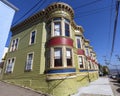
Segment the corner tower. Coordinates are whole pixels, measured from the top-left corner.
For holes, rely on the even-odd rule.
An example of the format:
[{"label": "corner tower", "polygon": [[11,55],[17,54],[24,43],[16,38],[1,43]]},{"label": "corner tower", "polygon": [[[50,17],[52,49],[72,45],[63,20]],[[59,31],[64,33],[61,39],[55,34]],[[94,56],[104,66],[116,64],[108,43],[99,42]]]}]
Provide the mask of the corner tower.
[{"label": "corner tower", "polygon": [[46,23],[47,34],[46,47],[46,65],[46,71],[48,75],[48,78],[46,79],[59,79],[67,77],[65,76],[59,76],[54,78],[54,77],[50,75],[53,74],[51,75],[58,73],[56,74],[63,73],[74,74],[75,70],[74,61],[73,44],[73,35],[71,27],[74,15],[74,12],[72,8],[68,5],[64,3],[53,3],[53,4],[49,6],[45,9]]}]

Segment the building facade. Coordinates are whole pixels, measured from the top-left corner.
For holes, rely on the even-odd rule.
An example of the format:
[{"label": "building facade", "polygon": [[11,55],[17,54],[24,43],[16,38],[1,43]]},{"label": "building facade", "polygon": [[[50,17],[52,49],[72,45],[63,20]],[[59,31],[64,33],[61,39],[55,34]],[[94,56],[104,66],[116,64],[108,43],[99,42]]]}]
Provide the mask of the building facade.
[{"label": "building facade", "polygon": [[3,80],[5,80],[11,82],[15,84],[19,84],[20,86],[24,86],[32,88],[36,90],[51,94],[54,96],[67,96],[76,92],[79,87],[85,85],[89,83],[89,81],[92,81],[98,78],[98,67],[97,63],[96,54],[90,44],[89,40],[86,39],[83,34],[84,31],[82,27],[77,25],[74,21],[74,12],[72,8],[68,5],[64,3],[54,3],[50,5],[46,8],[46,9],[35,14],[12,28],[12,37],[8,52],[6,58],[3,75]]}]

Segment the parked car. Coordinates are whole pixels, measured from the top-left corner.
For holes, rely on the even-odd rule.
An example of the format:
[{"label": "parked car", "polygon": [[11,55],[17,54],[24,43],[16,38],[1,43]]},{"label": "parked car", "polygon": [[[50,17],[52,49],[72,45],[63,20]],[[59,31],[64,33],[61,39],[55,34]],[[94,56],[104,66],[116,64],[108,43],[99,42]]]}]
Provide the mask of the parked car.
[{"label": "parked car", "polygon": [[119,83],[120,83],[120,74],[118,74],[116,78]]},{"label": "parked car", "polygon": [[112,75],[111,77],[112,79],[116,79],[117,75]]}]

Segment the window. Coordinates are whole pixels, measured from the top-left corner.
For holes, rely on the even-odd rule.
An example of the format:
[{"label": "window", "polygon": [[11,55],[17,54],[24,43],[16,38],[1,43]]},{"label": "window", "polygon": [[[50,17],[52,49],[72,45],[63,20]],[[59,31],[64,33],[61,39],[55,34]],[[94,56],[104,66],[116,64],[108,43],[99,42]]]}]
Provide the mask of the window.
[{"label": "window", "polygon": [[82,56],[79,56],[78,60],[79,58],[78,62],[79,60],[79,67],[82,68],[83,68],[83,60]]},{"label": "window", "polygon": [[81,48],[81,40],[79,36],[76,36],[77,48]]},{"label": "window", "polygon": [[87,47],[86,50],[86,56],[89,56],[89,51]]},{"label": "window", "polygon": [[[51,27],[50,27],[47,25],[47,28],[51,28],[51,29],[47,30],[49,32],[49,30],[51,30],[51,36],[68,36],[69,37],[70,36],[70,21],[68,19],[62,18],[61,17],[53,18],[53,19],[50,24],[52,24]],[[49,20],[47,24],[49,23]],[[63,27],[62,24],[63,24]],[[52,29],[52,30],[51,29]]]},{"label": "window", "polygon": [[10,52],[17,50],[18,46],[19,39],[17,38],[13,40],[12,41],[10,49]]},{"label": "window", "polygon": [[62,48],[54,48],[54,66],[57,67],[62,66]]},{"label": "window", "polygon": [[13,72],[14,62],[15,64],[15,58],[11,58],[9,59],[8,59],[6,67],[6,73],[10,73]]},{"label": "window", "polygon": [[32,70],[33,58],[33,53],[31,53],[27,55],[27,58],[25,70],[29,71]]},{"label": "window", "polygon": [[72,60],[71,49],[66,48],[68,49],[66,49],[66,54],[67,66],[72,66]]},{"label": "window", "polygon": [[61,23],[59,22],[54,22],[54,36],[60,36],[61,34]]},{"label": "window", "polygon": [[51,35],[51,24],[50,24],[48,25],[47,26],[47,35],[46,33],[47,37],[46,35],[47,39],[50,39]]},{"label": "window", "polygon": [[35,43],[36,33],[36,31],[32,31],[34,32],[31,32],[30,37],[30,45]]},{"label": "window", "polygon": [[70,34],[70,21],[67,19],[65,19],[65,36],[68,36],[69,38]]},{"label": "window", "polygon": [[89,60],[89,68],[92,69],[91,62]]}]

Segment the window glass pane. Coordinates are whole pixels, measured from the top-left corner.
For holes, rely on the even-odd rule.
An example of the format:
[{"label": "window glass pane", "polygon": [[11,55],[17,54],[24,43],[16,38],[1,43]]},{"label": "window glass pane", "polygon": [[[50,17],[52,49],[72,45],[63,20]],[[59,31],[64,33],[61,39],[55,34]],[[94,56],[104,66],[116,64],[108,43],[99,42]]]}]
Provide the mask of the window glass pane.
[{"label": "window glass pane", "polygon": [[65,23],[65,36],[70,36],[69,28],[69,24]]},{"label": "window glass pane", "polygon": [[12,48],[13,46],[14,48],[15,40],[13,40],[12,44]]},{"label": "window glass pane", "polygon": [[80,55],[79,57],[79,64],[80,68],[83,68],[83,59]]},{"label": "window glass pane", "polygon": [[86,56],[89,56],[89,51],[87,47],[86,50]]},{"label": "window glass pane", "polygon": [[89,66],[91,70],[91,64],[89,60]]},{"label": "window glass pane", "polygon": [[72,66],[72,59],[71,56],[72,58],[71,53],[71,49],[68,49],[67,47],[66,52],[66,56],[67,62],[67,66]]},{"label": "window glass pane", "polygon": [[70,20],[69,19],[65,19],[65,23],[66,22],[70,23]]},{"label": "window glass pane", "polygon": [[33,53],[29,54],[28,55],[26,65],[26,70],[31,70],[32,69],[33,57]]},{"label": "window glass pane", "polygon": [[11,73],[12,71],[12,70],[14,63],[14,58],[10,59],[9,59],[7,63],[6,69],[6,73]]},{"label": "window glass pane", "polygon": [[31,44],[35,42],[35,32],[34,30],[31,34]]},{"label": "window glass pane", "polygon": [[60,48],[55,48],[54,51],[54,65],[55,67],[62,66],[62,49]]},{"label": "window glass pane", "polygon": [[55,22],[54,25],[54,35],[56,36],[60,36],[61,34],[61,23],[59,22]]},{"label": "window glass pane", "polygon": [[28,56],[28,60],[32,60],[33,54],[29,54]]},{"label": "window glass pane", "polygon": [[71,49],[67,49],[66,52],[67,57],[71,57]]},{"label": "window glass pane", "polygon": [[81,48],[80,39],[77,38],[77,48]]},{"label": "window glass pane", "polygon": [[56,20],[61,20],[61,17],[56,18],[52,19],[55,21]]},{"label": "window glass pane", "polygon": [[15,44],[15,51],[17,49],[18,43],[18,39],[17,37]]}]

